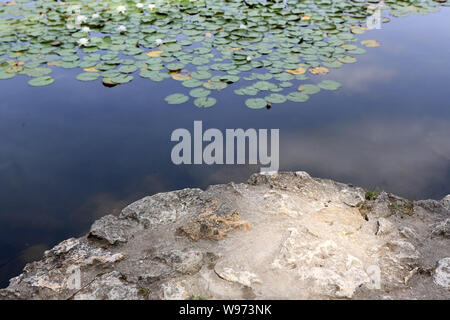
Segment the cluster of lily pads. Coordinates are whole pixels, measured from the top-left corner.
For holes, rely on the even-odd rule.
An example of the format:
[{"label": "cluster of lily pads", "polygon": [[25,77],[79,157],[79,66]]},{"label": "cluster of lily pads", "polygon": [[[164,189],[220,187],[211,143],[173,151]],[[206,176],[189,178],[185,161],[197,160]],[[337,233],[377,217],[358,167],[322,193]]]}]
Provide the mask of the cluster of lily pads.
[{"label": "cluster of lily pads", "polygon": [[[356,35],[366,32],[366,19],[382,6],[382,22],[388,22],[387,14],[397,17],[438,11],[440,5],[448,5],[447,0],[408,0],[404,1],[354,0],[184,0],[148,1],[144,0],[112,1],[84,0],[52,1],[46,0],[14,0],[0,2],[0,80],[22,75],[32,77],[28,82],[30,86],[46,86],[54,82],[51,73],[55,67],[70,69],[79,68],[80,72],[76,78],[80,81],[99,81],[110,87],[130,82],[136,75],[159,83],[169,77],[190,89],[189,96],[179,93],[170,94],[165,100],[170,104],[185,103],[192,97],[197,107],[212,107],[217,100],[210,96],[213,91],[222,90],[240,81],[249,83],[234,90],[235,94],[249,96],[245,104],[250,108],[263,108],[270,104],[289,101],[302,102],[321,90],[336,90],[341,86],[337,81],[323,80],[317,84],[309,83],[310,77],[327,74],[331,69],[356,62],[355,55],[363,54],[366,48],[380,45],[374,40],[361,41],[360,47]],[[296,88],[287,94],[281,93],[291,88]]]}]

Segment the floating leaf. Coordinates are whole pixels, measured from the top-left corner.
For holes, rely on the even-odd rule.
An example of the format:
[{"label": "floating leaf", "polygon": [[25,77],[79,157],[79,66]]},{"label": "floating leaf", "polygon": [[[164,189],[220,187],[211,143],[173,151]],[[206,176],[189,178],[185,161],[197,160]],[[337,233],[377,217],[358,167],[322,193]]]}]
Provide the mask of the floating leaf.
[{"label": "floating leaf", "polygon": [[28,84],[31,86],[37,86],[35,87],[42,86],[46,86],[51,84],[55,81],[54,80],[52,77],[48,76],[44,76],[40,77],[34,78],[28,81]]},{"label": "floating leaf", "polygon": [[351,28],[351,32],[355,34],[363,34],[367,28],[364,28],[359,26],[355,26]]},{"label": "floating leaf", "polygon": [[270,82],[266,81],[260,81],[253,84],[253,87],[259,90],[264,91],[271,90],[278,87],[276,85]]},{"label": "floating leaf", "polygon": [[206,82],[203,85],[205,88],[213,90],[221,90],[226,88],[227,86],[227,84],[223,82],[219,81],[212,81],[210,80]]},{"label": "floating leaf", "polygon": [[298,90],[305,94],[314,94],[319,92],[320,91],[320,87],[317,86],[312,84],[303,84],[305,85],[300,85],[298,88]]},{"label": "floating leaf", "polygon": [[204,97],[208,96],[211,92],[212,91],[202,88],[198,88],[191,90],[190,93],[191,96],[197,98]]},{"label": "floating leaf", "polygon": [[25,68],[23,72],[25,74],[31,77],[39,77],[47,75],[51,73],[52,71],[52,69],[44,67],[38,67],[36,68]]},{"label": "floating leaf", "polygon": [[200,70],[191,73],[192,78],[200,80],[205,80],[211,78],[212,74],[207,71],[204,71]]},{"label": "floating leaf", "polygon": [[177,94],[172,94],[166,97],[165,100],[168,104],[181,104],[187,102],[189,99],[189,97],[183,94],[175,93]]},{"label": "floating leaf", "polygon": [[369,48],[381,46],[380,45],[376,40],[364,40],[360,42],[362,43],[361,44]]},{"label": "floating leaf", "polygon": [[245,103],[247,107],[251,108],[252,109],[258,109],[265,108],[267,105],[267,101],[263,99],[259,98],[248,98]]},{"label": "floating leaf", "polygon": [[175,80],[179,81],[183,81],[190,80],[192,78],[190,74],[188,73],[173,73],[175,74],[171,74],[172,78]]},{"label": "floating leaf", "polygon": [[145,54],[149,57],[155,58],[153,57],[160,57],[163,52],[163,50],[152,50],[154,51],[150,51]]},{"label": "floating leaf", "polygon": [[271,94],[267,96],[266,95],[265,99],[267,102],[274,103],[283,103],[287,100],[285,96],[280,94]]},{"label": "floating leaf", "polygon": [[203,82],[195,79],[191,79],[182,82],[183,86],[188,87],[186,88],[191,88],[198,87],[203,85]]},{"label": "floating leaf", "polygon": [[101,71],[94,68],[96,67],[90,67],[82,69],[86,72],[97,72]]},{"label": "floating leaf", "polygon": [[318,67],[308,69],[310,70],[308,71],[312,74],[317,75],[321,75],[326,74],[330,71],[327,68],[318,66]]},{"label": "floating leaf", "polygon": [[16,76],[15,75],[14,73],[2,72],[0,70],[0,80],[5,80],[10,79]]},{"label": "floating leaf", "polygon": [[306,72],[306,68],[305,68],[301,66],[298,67],[298,68],[290,70],[284,70],[287,72],[294,75],[300,75],[305,73]]},{"label": "floating leaf", "polygon": [[301,92],[291,92],[293,93],[290,93],[285,97],[289,100],[295,102],[304,102],[308,100],[309,98],[309,96],[308,95]]},{"label": "floating leaf", "polygon": [[200,97],[194,100],[194,104],[198,107],[202,107],[207,108],[212,106],[216,104],[216,99],[211,97]]},{"label": "floating leaf", "polygon": [[343,56],[338,58],[340,62],[344,63],[349,64],[357,62],[357,59],[355,57],[351,56]]},{"label": "floating leaf", "polygon": [[165,66],[171,71],[176,71],[181,70],[183,69],[185,65],[181,63],[172,63]]},{"label": "floating leaf", "polygon": [[126,73],[132,73],[136,72],[139,68],[135,65],[125,65],[121,66],[118,70],[119,72]]},{"label": "floating leaf", "polygon": [[331,80],[324,80],[319,83],[318,82],[318,87],[322,88],[320,89],[331,90],[336,90],[340,88],[341,86],[342,85],[338,82]]},{"label": "floating leaf", "polygon": [[98,79],[100,75],[98,73],[90,72],[83,72],[85,73],[78,74],[76,78],[77,80],[82,81],[93,81]]},{"label": "floating leaf", "polygon": [[340,61],[336,60],[335,61],[323,62],[323,65],[328,68],[339,68],[343,65]]}]

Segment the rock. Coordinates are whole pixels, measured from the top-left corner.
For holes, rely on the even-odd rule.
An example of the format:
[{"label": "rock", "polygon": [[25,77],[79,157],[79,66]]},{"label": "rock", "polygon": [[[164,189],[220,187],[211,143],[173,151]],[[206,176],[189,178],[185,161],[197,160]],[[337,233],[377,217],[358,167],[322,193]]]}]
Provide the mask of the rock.
[{"label": "rock", "polygon": [[22,274],[12,279],[8,288],[0,290],[0,299],[186,299],[193,295],[211,299],[379,299],[450,298],[448,287],[448,269],[450,250],[448,235],[449,201],[422,200],[414,202],[383,192],[374,200],[365,200],[365,190],[330,180],[313,178],[305,172],[272,173],[253,174],[246,184],[230,184],[209,186],[205,191],[198,189],[187,189],[158,194],[144,198],[124,208],[119,216],[108,215],[94,222],[87,236],[65,240],[44,254],[43,258],[26,266]]},{"label": "rock", "polygon": [[433,226],[432,234],[436,236],[441,236],[446,238],[450,238],[450,217],[449,219],[445,219],[445,220],[438,223]]},{"label": "rock", "polygon": [[376,235],[386,235],[391,233],[395,231],[396,229],[394,225],[388,220],[385,218],[379,218],[377,221],[377,225],[378,229],[377,230]]},{"label": "rock", "polygon": [[132,234],[131,230],[137,226],[137,223],[133,221],[129,221],[124,219],[120,219],[115,216],[111,215],[107,215],[94,222],[92,226],[88,236],[97,238],[105,240],[111,244],[114,244],[118,242],[126,242]]},{"label": "rock", "polygon": [[441,259],[438,263],[438,265],[435,271],[434,280],[435,283],[440,286],[445,288],[449,288],[450,290],[450,257],[446,257],[448,258]]},{"label": "rock", "polygon": [[95,299],[114,300],[136,300],[140,299],[137,286],[135,284],[129,283],[125,280],[124,276],[118,272],[114,271],[100,276],[84,287],[73,296],[73,300],[91,300]]},{"label": "rock", "polygon": [[448,210],[450,210],[450,194],[448,195],[441,200],[442,205]]},{"label": "rock", "polygon": [[417,234],[415,230],[414,232],[414,229],[405,226],[403,227],[399,227],[399,231],[401,235],[408,239],[416,240],[418,239],[418,235]]}]

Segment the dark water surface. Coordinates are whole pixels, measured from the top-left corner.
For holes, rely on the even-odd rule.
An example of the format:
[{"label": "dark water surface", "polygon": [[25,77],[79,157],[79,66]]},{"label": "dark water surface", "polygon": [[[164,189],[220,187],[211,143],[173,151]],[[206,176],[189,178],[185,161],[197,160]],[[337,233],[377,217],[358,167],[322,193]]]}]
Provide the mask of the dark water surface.
[{"label": "dark water surface", "polygon": [[381,29],[367,32],[360,39],[375,39],[381,43],[381,47],[367,49],[368,53],[356,56],[359,62],[332,71],[326,76],[310,77],[318,82],[326,78],[339,81],[344,85],[340,90],[313,95],[307,103],[287,103],[275,105],[269,110],[250,110],[244,104],[246,97],[230,93],[238,86],[232,85],[215,96],[219,103],[210,109],[199,109],[190,102],[182,105],[167,105],[163,98],[174,92],[189,92],[186,88],[170,79],[159,84],[137,77],[131,84],[108,88],[103,87],[100,82],[83,83],[75,80],[76,70],[54,70],[55,83],[47,87],[28,87],[26,78],[21,76],[0,83],[0,287],[6,286],[9,278],[18,274],[26,262],[39,258],[43,251],[64,239],[85,233],[93,221],[103,215],[120,211],[125,205],[146,195],[187,187],[204,188],[210,184],[245,181],[251,173],[259,169],[254,166],[174,166],[170,158],[170,133],[178,127],[192,130],[193,120],[202,120],[204,128],[280,128],[280,170],[306,170],[313,176],[330,178],[370,188],[375,186],[408,198],[441,198],[450,192],[450,10],[444,7],[441,12],[425,16],[394,19]]}]

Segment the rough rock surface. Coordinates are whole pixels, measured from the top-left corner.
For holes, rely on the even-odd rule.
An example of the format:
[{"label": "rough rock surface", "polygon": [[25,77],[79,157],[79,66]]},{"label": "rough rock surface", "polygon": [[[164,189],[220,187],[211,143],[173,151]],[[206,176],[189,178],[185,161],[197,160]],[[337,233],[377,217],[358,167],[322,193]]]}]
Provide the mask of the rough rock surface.
[{"label": "rough rock surface", "polygon": [[364,189],[328,180],[312,178],[305,172],[252,175],[247,184],[230,184],[210,186],[205,192],[199,189],[187,189],[159,194],[141,199],[125,208],[119,216],[108,215],[94,222],[87,237],[67,239],[46,253],[42,260],[28,264],[21,275],[11,279],[9,287],[0,291],[0,298],[7,299],[186,299],[193,295],[208,299],[450,299],[450,249],[449,230],[450,212],[448,196],[441,201],[428,200],[412,202],[384,192],[378,195],[375,200],[366,200]]}]

